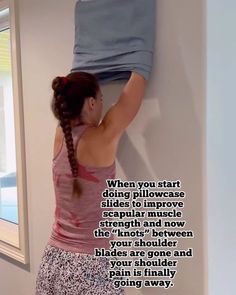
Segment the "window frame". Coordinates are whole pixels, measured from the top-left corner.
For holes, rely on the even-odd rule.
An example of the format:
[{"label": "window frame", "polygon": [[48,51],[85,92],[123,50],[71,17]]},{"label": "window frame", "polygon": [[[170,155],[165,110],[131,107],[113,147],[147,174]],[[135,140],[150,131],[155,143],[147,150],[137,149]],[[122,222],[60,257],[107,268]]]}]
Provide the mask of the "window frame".
[{"label": "window frame", "polygon": [[[26,172],[25,142],[24,129],[23,103],[22,88],[21,60],[20,59],[20,42],[17,4],[17,0],[0,0],[0,10],[9,9],[9,23],[6,28],[10,29],[11,56],[12,74],[12,87],[13,95],[14,117],[15,136],[16,154],[16,172],[18,212],[18,225],[19,243],[19,247],[8,241],[0,240],[0,253],[12,258],[24,264],[29,264],[29,252],[28,229],[27,199]],[[3,26],[1,26],[0,30],[3,30]]]}]

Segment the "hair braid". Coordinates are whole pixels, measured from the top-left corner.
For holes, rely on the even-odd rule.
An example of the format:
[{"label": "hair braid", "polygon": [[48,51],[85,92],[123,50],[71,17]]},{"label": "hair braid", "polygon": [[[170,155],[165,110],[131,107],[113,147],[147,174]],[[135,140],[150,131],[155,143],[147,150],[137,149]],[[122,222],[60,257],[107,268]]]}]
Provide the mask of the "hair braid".
[{"label": "hair braid", "polygon": [[70,113],[68,112],[67,103],[66,103],[63,95],[59,94],[56,97],[55,107],[57,108],[60,125],[62,128],[65,138],[66,145],[67,149],[68,158],[70,165],[73,178],[73,194],[78,194],[78,197],[81,193],[81,188],[78,182],[78,166],[77,161],[75,155],[75,151],[72,134],[72,130],[70,122]]},{"label": "hair braid", "polygon": [[91,96],[95,98],[99,89],[99,85],[97,80],[95,76],[89,73],[83,72],[75,72],[69,74],[65,77],[58,76],[53,79],[52,84],[52,88],[54,92],[53,98],[51,102],[51,109],[57,120],[58,119],[64,133],[68,156],[69,163],[70,165],[73,178],[73,194],[80,195],[82,190],[79,183],[78,178],[78,165],[76,160],[75,151],[72,135],[71,120],[75,119],[80,117],[83,106],[86,98]]}]

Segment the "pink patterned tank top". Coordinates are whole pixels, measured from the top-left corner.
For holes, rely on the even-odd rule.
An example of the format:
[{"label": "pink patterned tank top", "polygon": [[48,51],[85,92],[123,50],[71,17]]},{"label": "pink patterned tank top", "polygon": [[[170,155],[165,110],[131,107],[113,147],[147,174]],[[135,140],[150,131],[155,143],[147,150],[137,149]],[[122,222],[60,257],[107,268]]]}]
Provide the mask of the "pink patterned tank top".
[{"label": "pink patterned tank top", "polygon": [[[94,254],[94,248],[102,248],[109,249],[110,245],[109,241],[113,239],[113,235],[107,238],[100,238],[94,237],[93,231],[99,227],[99,221],[104,220],[102,217],[102,212],[104,209],[100,207],[100,203],[105,200],[102,196],[102,192],[107,188],[106,179],[115,179],[115,160],[112,165],[107,167],[96,167],[84,166],[78,163],[79,173],[79,181],[82,188],[82,193],[79,198],[72,197],[73,179],[67,155],[67,150],[65,142],[64,140],[61,149],[57,156],[53,160],[53,165],[52,169],[55,195],[56,199],[55,220],[53,226],[51,235],[48,244],[68,251],[92,254]],[[80,125],[72,128],[72,135],[74,143],[76,147],[81,136],[88,126],[89,125]],[[105,228],[110,231],[112,228]],[[107,208],[105,210],[111,210],[113,209]]]}]

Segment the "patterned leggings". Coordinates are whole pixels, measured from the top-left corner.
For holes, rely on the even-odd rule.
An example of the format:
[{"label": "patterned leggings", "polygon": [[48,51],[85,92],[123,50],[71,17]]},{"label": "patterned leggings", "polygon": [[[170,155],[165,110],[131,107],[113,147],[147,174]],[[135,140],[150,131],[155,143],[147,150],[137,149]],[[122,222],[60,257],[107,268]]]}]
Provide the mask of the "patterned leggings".
[{"label": "patterned leggings", "polygon": [[116,289],[113,284],[113,280],[109,278],[108,271],[110,267],[109,259],[106,257],[97,257],[91,254],[74,253],[48,245],[47,245],[44,251],[36,281],[36,295],[125,295],[123,288]]}]

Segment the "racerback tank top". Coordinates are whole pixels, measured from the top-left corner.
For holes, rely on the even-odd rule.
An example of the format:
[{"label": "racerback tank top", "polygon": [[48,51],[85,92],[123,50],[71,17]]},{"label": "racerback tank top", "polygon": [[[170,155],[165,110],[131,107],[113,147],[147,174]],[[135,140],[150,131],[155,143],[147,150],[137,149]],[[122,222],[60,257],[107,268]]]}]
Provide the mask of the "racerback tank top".
[{"label": "racerback tank top", "polygon": [[[91,254],[94,254],[94,248],[102,248],[109,249],[110,245],[109,241],[113,239],[113,235],[107,238],[100,238],[94,237],[93,230],[99,228],[99,221],[103,220],[102,215],[102,210],[113,210],[110,208],[100,208],[101,201],[106,201],[102,196],[102,192],[107,188],[106,179],[115,179],[115,160],[111,166],[105,167],[98,167],[84,166],[78,163],[79,176],[78,179],[82,188],[82,192],[79,198],[72,196],[73,182],[72,174],[67,155],[67,150],[65,140],[63,141],[61,149],[53,160],[52,168],[56,205],[54,217],[55,217],[51,235],[47,244],[69,251]],[[72,129],[72,134],[74,146],[77,146],[79,140],[83,133],[89,125],[78,125]],[[111,228],[104,228],[102,229],[111,231]]]}]

